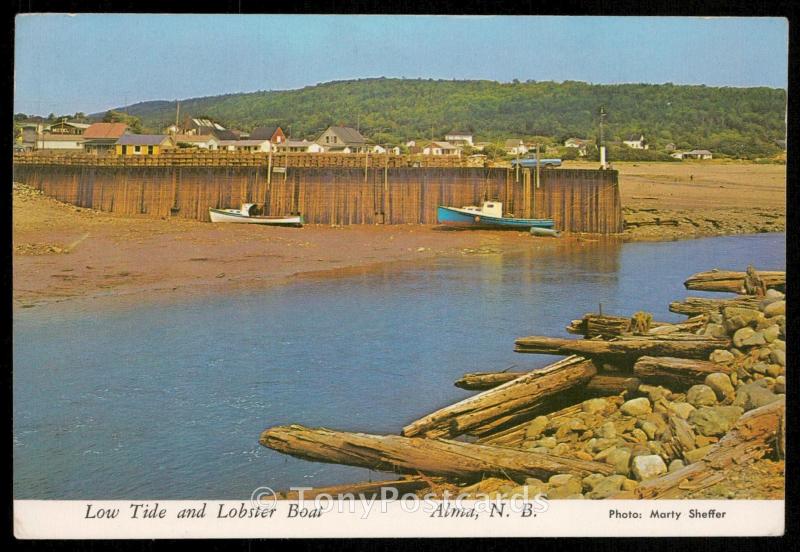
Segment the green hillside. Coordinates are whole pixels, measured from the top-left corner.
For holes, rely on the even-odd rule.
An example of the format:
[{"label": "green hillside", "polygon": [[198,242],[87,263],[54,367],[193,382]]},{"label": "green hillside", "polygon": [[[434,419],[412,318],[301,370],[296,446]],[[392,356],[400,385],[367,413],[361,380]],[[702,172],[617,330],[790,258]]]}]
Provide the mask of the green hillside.
[{"label": "green hillside", "polygon": [[[442,138],[446,132],[461,129],[472,131],[478,141],[493,141],[508,138],[548,137],[556,143],[569,137],[596,138],[598,126],[598,109],[602,104],[607,110],[605,137],[607,141],[621,140],[629,134],[640,132],[657,148],[673,142],[679,149],[699,148],[734,156],[766,156],[778,152],[775,140],[785,138],[786,92],[782,89],[633,84],[595,85],[579,82],[519,82],[419,80],[378,78],[326,83],[297,90],[245,93],[185,100],[181,101],[181,113],[213,118],[230,128],[245,130],[264,124],[279,124],[295,138],[312,138],[330,124],[359,126],[363,133],[377,141],[398,143],[409,139]],[[175,119],[175,102],[157,101],[128,106],[128,113],[140,117],[145,130],[158,131]]]}]

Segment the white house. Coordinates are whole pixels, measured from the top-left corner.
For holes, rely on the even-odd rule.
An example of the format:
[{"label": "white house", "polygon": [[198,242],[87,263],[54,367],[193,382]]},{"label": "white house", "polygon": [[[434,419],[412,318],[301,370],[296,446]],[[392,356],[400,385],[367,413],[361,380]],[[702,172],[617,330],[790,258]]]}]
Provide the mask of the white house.
[{"label": "white house", "polygon": [[294,140],[288,139],[282,143],[278,149],[280,151],[295,152],[318,153],[322,153],[325,149],[319,144],[306,140]]},{"label": "white house", "polygon": [[642,133],[633,135],[629,136],[626,140],[623,140],[623,144],[633,149],[642,149],[646,150],[649,149],[649,144],[647,144]]},{"label": "white house", "polygon": [[423,147],[422,151],[423,155],[446,156],[460,156],[461,149],[448,142],[435,141],[437,142],[432,142]]},{"label": "white house", "polygon": [[505,150],[507,154],[514,155],[524,155],[529,151],[527,147],[521,139],[509,139],[505,141]]},{"label": "white house", "polygon": [[227,151],[246,152],[268,152],[274,147],[271,141],[268,139],[254,140],[248,139],[246,140],[225,140],[219,141],[219,149]]},{"label": "white house", "polygon": [[197,134],[177,134],[172,135],[173,141],[177,147],[194,147],[202,149],[215,150],[219,148],[220,141],[212,134],[199,135]]},{"label": "white house", "polygon": [[36,136],[35,149],[42,150],[55,150],[82,151],[85,139],[81,135],[69,134],[56,134],[44,133]]},{"label": "white house", "polygon": [[466,145],[473,146],[473,134],[465,131],[454,131],[450,133],[445,135],[445,141],[449,142],[456,145]]},{"label": "white house", "polygon": [[713,157],[712,153],[708,150],[700,150],[696,149],[691,151],[682,153],[682,159],[698,159],[703,160],[712,159]]}]

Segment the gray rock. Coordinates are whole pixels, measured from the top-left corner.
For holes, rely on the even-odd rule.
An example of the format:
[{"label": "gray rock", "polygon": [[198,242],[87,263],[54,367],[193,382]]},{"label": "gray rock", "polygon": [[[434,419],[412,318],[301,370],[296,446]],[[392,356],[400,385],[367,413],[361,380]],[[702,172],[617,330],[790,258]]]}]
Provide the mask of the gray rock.
[{"label": "gray rock", "polygon": [[694,407],[709,406],[716,404],[716,394],[708,385],[693,385],[687,392],[686,397],[686,401]]},{"label": "gray rock", "polygon": [[735,357],[730,351],[722,349],[717,349],[712,352],[709,356],[709,360],[713,362],[723,364],[728,363],[733,361]]},{"label": "gray rock", "polygon": [[688,418],[691,413],[696,408],[690,404],[686,402],[672,402],[668,408],[668,412],[674,414],[678,417],[684,420]]},{"label": "gray rock", "polygon": [[631,453],[629,449],[620,447],[621,448],[616,448],[609,454],[605,457],[605,462],[613,466],[617,474],[628,475],[630,468]]},{"label": "gray rock", "polygon": [[727,337],[727,332],[725,328],[722,324],[710,323],[705,328],[703,331],[703,335],[709,336],[717,338],[722,338]]},{"label": "gray rock", "polygon": [[606,407],[608,403],[605,398],[596,398],[587,400],[582,403],[582,408],[583,412],[591,413],[595,413],[603,411]]},{"label": "gray rock", "polygon": [[743,322],[742,326],[750,325],[754,325],[765,316],[761,311],[755,309],[736,307],[726,307],[723,311],[725,318],[729,320],[740,318]]},{"label": "gray rock", "polygon": [[770,349],[773,350],[780,350],[785,351],[785,341],[784,341],[780,339],[775,339],[770,345]]},{"label": "gray rock", "polygon": [[651,402],[654,403],[660,399],[668,397],[671,393],[671,391],[661,386],[654,386],[646,384],[641,384],[638,388],[639,392],[646,395]]},{"label": "gray rock", "polygon": [[601,438],[608,439],[612,439],[616,437],[616,429],[614,423],[609,421],[602,424],[596,431],[596,435]]},{"label": "gray rock", "polygon": [[780,397],[768,389],[755,382],[739,386],[737,390],[735,399],[733,405],[742,407],[747,411],[764,406],[780,399]]},{"label": "gray rock", "polygon": [[637,456],[633,458],[632,467],[632,472],[636,479],[642,481],[654,478],[667,472],[668,470],[662,458],[657,455],[648,455],[644,456]]},{"label": "gray rock", "polygon": [[733,336],[733,342],[735,347],[739,348],[744,347],[744,341],[752,337],[756,332],[752,328],[748,327],[743,327],[737,330],[736,330]]},{"label": "gray rock", "polygon": [[785,315],[785,300],[780,300],[771,303],[765,306],[764,311],[764,315],[768,317],[772,317],[780,315]]},{"label": "gray rock", "polygon": [[716,436],[723,435],[728,432],[738,418],[743,414],[744,410],[738,406],[718,406],[714,407],[703,407],[690,414],[689,421],[694,427],[697,432],[705,436]]},{"label": "gray rock", "polygon": [[782,375],[775,378],[775,382],[773,390],[776,394],[785,394],[786,390],[786,382],[785,377]]},{"label": "gray rock", "polygon": [[[759,331],[753,331],[753,333],[747,337],[740,340],[739,346],[748,347],[762,345],[766,344],[766,341],[764,337],[763,332]],[[745,329],[744,328],[737,333],[737,334]]]},{"label": "gray rock", "polygon": [[778,290],[774,289],[768,289],[765,294],[765,299],[784,299],[786,295],[782,292]]},{"label": "gray rock", "polygon": [[779,376],[785,372],[784,367],[779,364],[768,364],[766,371],[766,375],[770,377],[775,378]]},{"label": "gray rock", "polygon": [[706,376],[704,383],[713,390],[718,401],[733,400],[735,397],[735,390],[728,375],[721,372],[716,372]]},{"label": "gray rock", "polygon": [[593,499],[604,499],[621,491],[622,485],[627,478],[623,475],[611,475],[596,483],[592,490],[586,494],[586,498]]},{"label": "gray rock", "polygon": [[[591,490],[593,490],[596,485],[607,477],[599,473],[595,473],[587,476],[582,479],[583,485]],[[623,478],[624,480],[624,476],[617,476]]]},{"label": "gray rock", "polygon": [[619,410],[623,413],[630,416],[637,416],[649,413],[652,411],[650,402],[647,398],[641,397],[640,398],[632,399],[622,404]]},{"label": "gray rock", "polygon": [[685,466],[684,462],[680,459],[676,459],[671,461],[668,467],[668,470],[670,473],[678,470],[683,468]]}]

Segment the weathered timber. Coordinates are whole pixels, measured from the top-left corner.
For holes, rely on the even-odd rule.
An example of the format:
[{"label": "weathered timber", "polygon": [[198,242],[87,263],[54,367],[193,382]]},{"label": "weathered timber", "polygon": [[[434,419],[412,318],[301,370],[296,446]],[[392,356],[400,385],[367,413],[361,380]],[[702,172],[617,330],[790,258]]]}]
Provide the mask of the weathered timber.
[{"label": "weathered timber", "polygon": [[617,395],[626,392],[630,394],[637,390],[641,382],[638,378],[624,375],[616,375],[598,374],[588,381],[585,389],[588,395],[595,396]]},{"label": "weathered timber", "polygon": [[[691,290],[717,292],[731,292],[741,294],[748,294],[745,282],[746,272],[712,270],[691,275],[684,283],[685,288]],[[759,271],[757,275],[767,289],[785,290],[786,276],[784,271]]]},{"label": "weathered timber", "polygon": [[493,388],[513,380],[526,374],[528,372],[481,372],[477,373],[469,373],[465,374],[453,384],[457,387],[468,390],[485,390]]},{"label": "weathered timber", "polygon": [[737,421],[734,426],[704,458],[681,469],[657,478],[643,482],[633,491],[620,493],[609,497],[613,499],[667,499],[680,498],[693,491],[701,490],[725,479],[728,469],[734,464],[749,464],[763,457],[776,448],[785,415],[785,400],[782,399],[748,412]]},{"label": "weathered timber", "polygon": [[520,353],[566,355],[581,355],[589,357],[605,357],[631,360],[643,356],[674,356],[688,358],[705,359],[714,349],[727,348],[731,342],[726,339],[717,339],[705,336],[668,334],[663,336],[624,336],[611,340],[579,340],[538,336],[523,337],[516,340],[515,351]]},{"label": "weathered timber", "polygon": [[534,416],[555,405],[553,401],[568,400],[567,396],[560,394],[574,387],[583,385],[596,374],[596,369],[592,361],[579,357],[571,356],[539,370],[534,371],[500,386],[478,394],[432,413],[404,427],[401,434],[408,437],[422,435],[429,437],[454,437],[499,419],[506,419],[504,423],[511,423],[512,418],[519,420],[516,415],[523,412],[525,416]]},{"label": "weathered timber", "polygon": [[[525,431],[530,421],[530,420],[486,436],[479,438],[475,443],[516,448],[520,447],[524,440],[525,436]],[[582,412],[582,405],[577,403],[547,414],[548,419],[552,422],[562,418],[574,417],[578,413]]]},{"label": "weathered timber", "polygon": [[[303,500],[311,500],[322,495],[326,495],[338,499],[383,498],[387,497],[392,498],[390,489],[394,490],[400,495],[429,487],[429,481],[420,477],[409,477],[405,479],[382,481],[354,483],[323,487],[319,487],[303,490],[302,496]],[[278,494],[278,498],[286,500],[300,500],[300,491],[290,491]],[[437,478],[433,483],[442,483],[445,481]]]},{"label": "weathered timber", "polygon": [[669,310],[674,313],[692,316],[715,313],[726,307],[758,308],[760,300],[759,298],[747,296],[728,299],[715,299],[695,297],[689,297],[682,301],[674,301],[669,304]]},{"label": "weathered timber", "polygon": [[[574,320],[565,328],[569,333],[581,335],[587,338],[601,337],[608,338],[631,334],[631,317],[600,315],[592,313],[587,313],[579,320]],[[692,332],[700,328],[707,321],[704,317],[698,316],[681,323],[675,324],[655,321],[651,322],[647,335],[658,335],[679,332]]]},{"label": "weathered timber", "polygon": [[611,474],[614,467],[596,462],[579,460],[492,446],[437,439],[413,438],[391,435],[384,436],[334,431],[322,428],[308,428],[298,425],[271,427],[261,434],[260,443],[265,447],[306,460],[349,465],[380,471],[450,477],[465,481],[473,481],[488,476],[509,477],[522,480],[526,477],[548,477],[561,472],[584,476],[594,473]]},{"label": "weathered timber", "polygon": [[694,385],[702,383],[707,375],[717,372],[722,372],[728,374],[732,373],[732,366],[725,364],[721,364],[703,360],[669,357],[663,357],[643,356],[638,359],[634,366],[634,375],[647,383],[659,384],[683,390]]}]

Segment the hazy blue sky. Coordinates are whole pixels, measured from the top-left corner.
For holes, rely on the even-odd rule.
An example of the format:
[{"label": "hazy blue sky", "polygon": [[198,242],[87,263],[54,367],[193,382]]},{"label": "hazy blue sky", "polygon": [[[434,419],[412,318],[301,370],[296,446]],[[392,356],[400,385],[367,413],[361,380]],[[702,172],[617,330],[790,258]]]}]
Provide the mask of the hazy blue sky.
[{"label": "hazy blue sky", "polygon": [[196,97],[244,91],[290,89],[332,80],[381,76],[415,78],[563,81],[578,80],[596,83],[630,82],[787,87],[788,22],[778,18],[509,17],[376,16],[86,15],[29,15],[17,17],[15,59],[15,111],[46,115],[50,113],[95,112],[137,101]]}]

